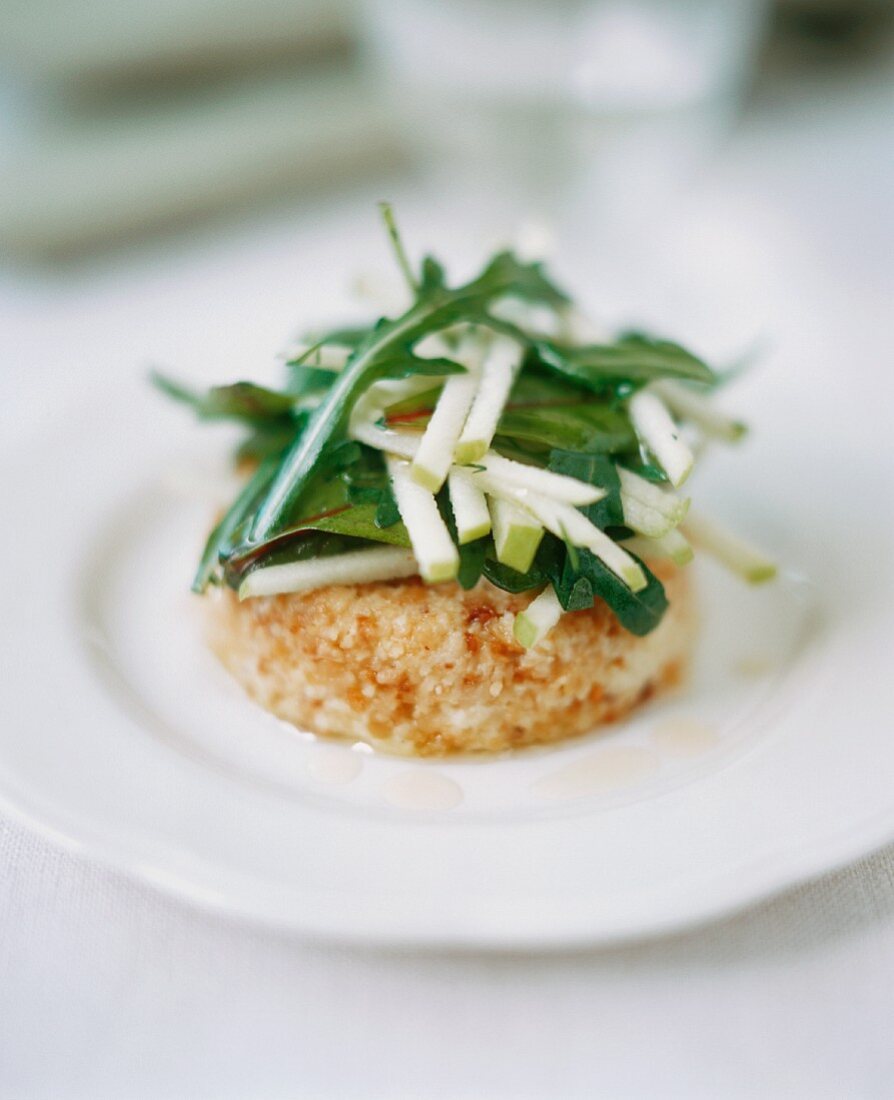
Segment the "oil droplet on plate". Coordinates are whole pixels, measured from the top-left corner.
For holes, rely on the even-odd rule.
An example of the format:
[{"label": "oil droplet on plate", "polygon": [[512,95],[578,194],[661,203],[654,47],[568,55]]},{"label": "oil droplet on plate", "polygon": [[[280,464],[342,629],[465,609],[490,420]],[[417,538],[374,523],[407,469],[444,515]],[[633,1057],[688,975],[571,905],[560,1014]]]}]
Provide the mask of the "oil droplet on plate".
[{"label": "oil droplet on plate", "polygon": [[690,718],[681,717],[668,719],[655,726],[652,731],[652,742],[662,751],[675,756],[697,756],[710,751],[719,744],[720,739],[716,730],[705,722]]},{"label": "oil droplet on plate", "polygon": [[631,746],[618,746],[606,748],[589,756],[570,763],[557,771],[543,777],[531,784],[531,793],[536,797],[555,801],[580,798],[588,795],[606,793],[627,787],[657,771],[660,765],[660,757],[650,749]]},{"label": "oil droplet on plate", "polygon": [[773,665],[769,658],[754,655],[741,657],[735,664],[733,670],[736,675],[745,678],[756,679],[766,676],[772,671]]},{"label": "oil droplet on plate", "polygon": [[360,773],[363,767],[362,756],[345,746],[331,745],[315,745],[312,749],[307,764],[307,769],[313,779],[331,785],[345,785],[353,781]]},{"label": "oil droplet on plate", "polygon": [[463,802],[463,791],[456,782],[440,773],[421,768],[401,772],[387,780],[383,787],[383,795],[386,801],[395,808],[420,811],[427,810],[449,810]]}]

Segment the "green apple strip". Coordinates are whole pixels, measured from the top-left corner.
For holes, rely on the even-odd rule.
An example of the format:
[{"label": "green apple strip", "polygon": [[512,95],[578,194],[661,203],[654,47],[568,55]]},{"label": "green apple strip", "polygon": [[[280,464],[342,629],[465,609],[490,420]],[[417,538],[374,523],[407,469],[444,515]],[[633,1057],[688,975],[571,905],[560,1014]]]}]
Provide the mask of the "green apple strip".
[{"label": "green apple strip", "polygon": [[420,442],[411,469],[413,479],[419,484],[432,492],[437,492],[444,483],[453,460],[454,451],[478,389],[480,380],[477,371],[461,375],[453,375],[447,378],[439,399]]},{"label": "green apple strip", "polygon": [[368,421],[360,421],[352,425],[350,432],[351,438],[384,453],[398,456],[408,460],[413,458],[418,448],[419,437],[408,433],[395,431],[388,429],[383,429]]},{"label": "green apple strip", "polygon": [[636,538],[625,541],[624,545],[625,549],[641,558],[648,559],[656,556],[669,559],[679,566],[685,566],[693,560],[694,554],[692,546],[679,530],[674,529],[659,537],[648,537]]},{"label": "green apple strip", "polygon": [[729,443],[737,443],[746,433],[748,428],[741,422],[733,419],[718,409],[710,399],[673,380],[665,379],[653,384],[653,391],[658,394],[675,415],[692,422],[708,436]]},{"label": "green apple strip", "polygon": [[560,335],[561,323],[554,307],[526,302],[511,296],[498,299],[492,304],[489,312],[492,317],[512,324],[533,338],[554,338]]},{"label": "green apple strip", "polygon": [[566,338],[573,343],[582,344],[600,344],[613,342],[613,334],[604,327],[597,324],[578,307],[570,303],[560,312]]},{"label": "green apple strip", "polygon": [[773,579],[777,573],[777,566],[757,548],[712,520],[690,514],[684,526],[684,533],[698,549],[713,557],[749,583],[756,584]]},{"label": "green apple strip", "polygon": [[625,524],[639,534],[652,538],[660,538],[678,526],[688,512],[689,500],[680,498],[670,491],[665,490],[624,468],[617,467],[621,485],[621,498]]},{"label": "green apple strip", "polygon": [[461,463],[473,463],[483,457],[489,449],[521,363],[522,348],[516,341],[504,336],[495,336],[481,368],[481,380],[454,452],[456,462]]},{"label": "green apple strip", "polygon": [[563,613],[562,607],[553,588],[550,584],[539,594],[525,610],[516,615],[513,626],[513,636],[524,648],[530,648],[539,643],[546,634],[557,624]]},{"label": "green apple strip", "polygon": [[363,584],[411,576],[420,572],[415,557],[408,549],[391,547],[377,547],[348,553],[278,565],[257,568],[248,574],[239,587],[238,596],[240,600],[256,597],[299,592],[335,585]]},{"label": "green apple strip", "polygon": [[659,486],[623,467],[616,467],[620,480],[623,494],[637,501],[647,508],[666,516],[675,525],[682,521],[689,509],[690,498],[681,498],[671,490]]},{"label": "green apple strip", "polygon": [[631,496],[622,490],[621,499],[625,525],[637,533],[653,539],[661,537],[674,529],[675,521],[666,514],[650,508],[637,499]]},{"label": "green apple strip", "polygon": [[387,316],[397,316],[408,310],[410,303],[408,289],[405,282],[400,279],[393,279],[376,272],[360,273],[354,280],[352,290],[357,297],[373,306],[378,312]]},{"label": "green apple strip", "polygon": [[652,540],[661,554],[666,556],[679,566],[685,566],[693,560],[694,552],[690,543],[679,530],[674,529],[656,539]]},{"label": "green apple strip", "polygon": [[607,490],[562,474],[508,459],[494,452],[488,452],[475,467],[469,468],[474,478],[481,480],[482,484],[497,484],[533,492],[567,504],[583,506],[597,502],[606,496]]},{"label": "green apple strip", "polygon": [[402,432],[379,427],[377,422],[382,419],[385,409],[398,402],[409,399],[429,390],[438,379],[413,376],[407,379],[378,381],[369,387],[357,401],[351,413],[348,435],[352,438],[377,450],[411,459],[415,456],[421,438],[418,434]]},{"label": "green apple strip", "polygon": [[647,579],[640,565],[617,543],[597,527],[574,507],[536,494],[507,487],[499,492],[528,512],[553,534],[574,546],[587,548],[635,592],[647,586]]},{"label": "green apple strip", "polygon": [[413,479],[409,463],[399,458],[388,457],[387,465],[397,506],[407,531],[422,577],[430,583],[449,580],[457,575],[459,564],[458,551],[443,520],[433,494]]},{"label": "green apple strip", "polygon": [[681,486],[691,472],[695,456],[680,435],[679,429],[662,400],[650,389],[642,389],[633,395],[628,404],[629,414],[639,440],[653,455],[675,487]]},{"label": "green apple strip", "polygon": [[526,572],[530,569],[544,533],[543,525],[523,508],[512,501],[504,498],[490,497],[490,508],[494,542],[498,561],[522,573]]},{"label": "green apple strip", "polygon": [[491,520],[486,498],[484,492],[463,472],[454,468],[448,475],[448,488],[457,531],[457,536],[460,546],[489,534],[491,528]]},{"label": "green apple strip", "polygon": [[[416,397],[420,394],[427,392],[440,383],[437,377],[415,375],[407,378],[392,380],[380,380],[374,383],[362,394],[353,407],[350,418],[351,430],[355,425],[374,424],[384,416],[386,410],[399,403]],[[418,443],[419,435],[413,436]]]},{"label": "green apple strip", "polygon": [[[477,464],[453,467],[469,477],[485,492],[495,491],[500,488],[535,492],[566,504],[585,506],[603,499],[607,493],[606,489],[551,471],[511,460],[490,450]],[[383,452],[410,459],[418,455],[421,439],[418,433],[384,429],[365,418],[353,418],[350,431],[351,438]]]}]

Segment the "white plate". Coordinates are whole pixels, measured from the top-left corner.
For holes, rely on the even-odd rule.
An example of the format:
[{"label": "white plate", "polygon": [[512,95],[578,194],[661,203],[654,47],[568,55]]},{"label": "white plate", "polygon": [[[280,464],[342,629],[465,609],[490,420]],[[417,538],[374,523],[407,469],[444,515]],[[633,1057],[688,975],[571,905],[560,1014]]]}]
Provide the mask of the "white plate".
[{"label": "white plate", "polygon": [[[846,475],[818,455],[811,473],[792,434],[762,463],[719,460],[697,490],[784,557],[789,571],[776,586],[749,590],[707,565],[697,566],[704,622],[695,676],[685,691],[603,736],[490,761],[406,762],[299,734],[254,708],[209,656],[201,641],[201,604],[186,590],[209,507],[172,490],[170,471],[185,453],[174,422],[136,383],[112,394],[89,394],[17,441],[3,464],[6,483],[0,744],[0,800],[5,808],[66,843],[198,903],[281,927],[359,942],[510,947],[604,942],[653,934],[721,914],[856,856],[894,836],[894,742],[890,727],[890,584],[872,573],[885,534],[873,518],[888,487],[886,475],[855,457]],[[866,495],[849,503],[848,525],[831,524],[811,493],[835,494],[862,477]]]}]

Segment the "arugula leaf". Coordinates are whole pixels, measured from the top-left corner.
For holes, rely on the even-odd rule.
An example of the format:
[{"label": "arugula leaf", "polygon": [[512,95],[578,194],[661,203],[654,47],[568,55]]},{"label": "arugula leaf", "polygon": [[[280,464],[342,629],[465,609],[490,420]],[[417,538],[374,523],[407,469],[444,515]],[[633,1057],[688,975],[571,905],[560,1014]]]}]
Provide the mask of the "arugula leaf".
[{"label": "arugula leaf", "polygon": [[400,513],[394,497],[390,480],[381,455],[368,448],[364,448],[363,461],[344,471],[341,475],[347,489],[347,500],[354,505],[374,505],[374,523],[377,528],[384,529],[392,526],[400,521]]},{"label": "arugula leaf", "polygon": [[378,205],[399,267],[410,291],[415,293],[417,289],[417,284],[399,232],[391,203],[381,201]]},{"label": "arugula leaf", "polygon": [[289,375],[287,383],[288,392],[296,397],[324,391],[330,387],[339,372],[302,363],[303,364],[289,364]]},{"label": "arugula leaf", "polygon": [[244,381],[222,386],[214,386],[204,392],[194,390],[179,383],[158,371],[151,371],[150,378],[153,384],[166,395],[191,407],[200,419],[232,419],[252,424],[265,423],[273,419],[283,420],[293,411],[295,404],[294,396]]},{"label": "arugula leaf", "polygon": [[669,478],[663,469],[651,462],[644,461],[641,455],[635,451],[625,455],[623,459],[623,465],[646,480],[660,484],[669,485]]},{"label": "arugula leaf", "polygon": [[465,544],[459,544],[455,520],[449,500],[449,491],[442,488],[437,497],[438,507],[459,553],[459,567],[456,580],[465,591],[473,588],[481,578],[487,553],[495,553],[491,538],[486,536]]},{"label": "arugula leaf", "polygon": [[657,626],[669,604],[662,584],[641,560],[640,562],[648,582],[646,588],[634,593],[591,552],[582,548],[578,550],[579,560],[576,569],[566,557],[561,569],[553,569],[551,577],[559,600],[566,611],[582,610],[591,607],[597,597],[603,599],[610,607],[623,627],[634,635],[641,636],[647,634]]},{"label": "arugula leaf", "polygon": [[497,429],[497,445],[502,438],[535,443],[547,448],[560,447],[588,453],[614,454],[627,451],[636,444],[636,438],[626,413],[603,404],[586,404],[579,401],[575,404],[552,407],[507,408],[502,414]]},{"label": "arugula leaf", "polygon": [[607,382],[646,383],[659,378],[678,378],[710,384],[715,380],[714,374],[704,362],[679,345],[668,341],[652,339],[640,334],[627,334],[613,344],[576,347],[551,340],[538,340],[533,343],[540,361],[547,369],[596,392],[604,393]]},{"label": "arugula leaf", "polygon": [[486,579],[499,588],[513,594],[543,586],[550,579],[537,568],[536,564],[526,573],[521,573],[507,565],[500,563],[494,558],[488,557],[483,564],[482,572]]},{"label": "arugula leaf", "polygon": [[388,424],[413,421],[421,429],[427,422],[437,403],[439,397],[443,390],[443,386],[439,384],[423,392],[403,399],[387,406],[385,413]]},{"label": "arugula leaf", "polygon": [[357,347],[316,410],[312,414],[306,428],[285,457],[267,497],[256,514],[248,540],[255,548],[290,526],[293,507],[309,483],[326,447],[343,435],[353,403],[373,381],[393,375],[396,360],[401,360],[410,374],[421,369],[412,353],[413,345],[424,336],[460,321],[477,321],[486,317],[487,306],[495,299],[510,292],[532,301],[554,302],[565,299],[542,274],[539,265],[525,265],[507,252],[495,257],[475,280],[452,290],[444,285],[442,268],[429,258],[424,261],[421,282],[416,300],[404,314],[393,320],[381,318]]},{"label": "arugula leaf", "polygon": [[458,546],[460,562],[456,580],[464,590],[469,590],[475,587],[481,578],[485,562],[485,557],[487,550],[487,539],[483,538]]},{"label": "arugula leaf", "polygon": [[221,556],[235,532],[256,507],[269,486],[279,464],[278,456],[273,456],[262,462],[224,515],[212,530],[206,542],[192,585],[192,590],[199,594],[203,593],[214,578]]},{"label": "arugula leaf", "polygon": [[305,338],[308,345],[302,353],[286,361],[286,367],[298,367],[304,365],[313,365],[311,361],[316,353],[325,346],[352,349],[356,348],[365,338],[369,330],[370,325],[365,326],[347,326],[327,332],[321,335],[317,333],[307,334]]},{"label": "arugula leaf", "polygon": [[568,305],[571,299],[546,276],[544,266],[541,262],[523,262],[510,251],[506,250],[496,254],[478,280],[492,284],[496,291],[490,295],[490,301],[500,297],[508,297],[558,308]]},{"label": "arugula leaf", "polygon": [[562,540],[547,532],[541,542],[531,569],[525,574],[496,561],[492,541],[489,550],[489,555],[483,567],[483,575],[496,586],[511,593],[516,593],[544,586],[562,567],[567,553],[565,545]]},{"label": "arugula leaf", "polygon": [[551,452],[548,468],[553,471],[608,490],[607,495],[595,503],[580,509],[596,526],[603,530],[609,527],[621,527],[624,521],[619,474],[613,462],[601,455],[580,453],[562,449],[555,449]]},{"label": "arugula leaf", "polygon": [[466,368],[456,361],[443,357],[433,357],[429,358],[418,356],[408,351],[394,355],[393,359],[384,363],[381,368],[380,378],[395,379],[401,379],[411,376],[429,376],[438,378],[450,375],[467,373]]},{"label": "arugula leaf", "polygon": [[244,528],[234,534],[233,545],[227,557],[227,567],[231,575],[242,575],[250,562],[291,544],[309,531],[325,532],[367,542],[409,547],[409,539],[393,498],[381,454],[354,441],[346,440],[327,450],[309,487],[297,502],[289,526],[257,547],[246,541]]},{"label": "arugula leaf", "polygon": [[365,540],[394,546],[409,547],[410,541],[403,523],[398,520],[383,527],[378,521],[378,506],[370,504],[347,505],[343,510],[328,515],[302,521],[298,525],[300,530],[313,530],[330,532]]},{"label": "arugula leaf", "polygon": [[[583,399],[579,389],[556,378],[522,372],[518,377],[507,405],[501,416],[495,436],[495,446],[501,450],[521,444],[534,445],[534,452],[558,448],[596,453],[621,454],[636,450],[637,440],[626,411],[592,399]],[[425,427],[441,392],[439,386],[396,403],[387,410],[388,424],[395,426],[409,424],[420,430]]]},{"label": "arugula leaf", "polygon": [[254,426],[250,434],[243,439],[236,449],[235,458],[237,462],[247,461],[256,462],[272,456],[280,457],[294,441],[295,437],[303,429],[307,419],[307,412],[302,412],[287,421],[274,420]]}]

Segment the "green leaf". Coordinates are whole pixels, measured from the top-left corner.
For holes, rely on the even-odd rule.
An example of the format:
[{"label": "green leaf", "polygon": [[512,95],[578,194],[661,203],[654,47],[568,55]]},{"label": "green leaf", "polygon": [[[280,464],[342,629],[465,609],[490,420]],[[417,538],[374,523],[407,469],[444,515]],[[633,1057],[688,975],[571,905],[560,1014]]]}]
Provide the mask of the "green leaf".
[{"label": "green leaf", "polygon": [[248,541],[256,546],[287,528],[295,502],[306,489],[326,448],[343,435],[353,403],[373,381],[393,375],[395,360],[410,361],[409,373],[421,369],[411,352],[415,343],[426,335],[461,321],[476,322],[486,317],[488,304],[510,291],[531,301],[564,302],[564,298],[543,276],[538,265],[523,265],[508,252],[495,257],[478,278],[454,290],[443,285],[441,269],[427,261],[423,266],[423,279],[416,301],[403,315],[393,320],[381,318],[356,349],[285,458],[266,499],[256,514]]},{"label": "green leaf", "polygon": [[521,573],[511,567],[498,562],[495,558],[487,558],[483,564],[482,572],[486,579],[499,588],[510,593],[517,593],[543,586],[548,580],[547,576],[538,569],[536,564],[526,573]]},{"label": "green leaf", "polygon": [[398,265],[411,292],[415,293],[417,289],[417,283],[407,256],[394,214],[392,206],[389,202],[380,202],[379,207]]},{"label": "green leaf", "polygon": [[668,604],[663,585],[644,563],[640,562],[648,581],[646,588],[634,593],[590,551],[580,548],[578,567],[574,568],[567,557],[560,570],[554,568],[551,578],[562,606],[567,611],[582,610],[592,606],[596,598],[601,598],[607,603],[625,629],[637,636],[646,635],[660,623]]},{"label": "green leaf", "polygon": [[497,446],[504,439],[538,444],[545,448],[560,447],[588,453],[616,454],[625,452],[635,445],[636,438],[629,420],[625,413],[602,403],[582,403],[579,398],[577,403],[562,406],[528,407],[507,407],[500,419],[497,430]]},{"label": "green leaf", "polygon": [[669,485],[669,479],[665,471],[653,463],[644,461],[638,452],[632,452],[624,456],[622,465],[634,472],[644,479],[655,483]]},{"label": "green leaf", "polygon": [[320,464],[317,477],[321,480],[346,471],[351,468],[364,467],[364,464],[375,459],[376,455],[368,448],[353,440],[345,439],[329,449]]},{"label": "green leaf", "polygon": [[460,562],[456,580],[464,590],[469,590],[475,587],[481,578],[484,566],[488,540],[483,538],[458,546]]},{"label": "green leaf", "polygon": [[422,265],[422,275],[420,289],[424,294],[445,288],[446,279],[444,267],[431,255],[424,257]]},{"label": "green leaf", "polygon": [[223,386],[215,386],[203,392],[191,389],[154,370],[150,376],[154,385],[168,396],[191,407],[200,419],[232,419],[252,424],[264,423],[276,419],[283,420],[291,414],[295,405],[295,399],[293,395],[276,391],[245,381]]},{"label": "green leaf", "polygon": [[309,364],[316,352],[327,346],[354,349],[365,339],[369,331],[370,325],[365,326],[347,326],[329,331],[322,335],[318,333],[309,334],[305,337],[309,345],[300,355],[286,361],[286,365],[290,367]]},{"label": "green leaf", "polygon": [[704,362],[677,344],[667,341],[651,339],[640,334],[628,334],[613,344],[576,347],[555,341],[541,340],[533,342],[542,365],[559,375],[596,392],[605,393],[606,383],[617,382],[643,384],[661,378],[678,378],[710,384],[714,382],[715,375]]},{"label": "green leaf", "polygon": [[458,550],[460,563],[456,579],[464,591],[473,588],[480,580],[488,551],[494,553],[492,540],[487,536],[461,545],[459,544],[455,520],[449,498],[449,493],[445,488],[440,491],[437,497],[438,507]]},{"label": "green leaf", "polygon": [[301,363],[303,364],[288,364],[289,374],[287,385],[288,392],[295,397],[324,392],[330,388],[339,372]]},{"label": "green leaf", "polygon": [[234,533],[257,506],[259,500],[267,490],[278,466],[278,457],[272,457],[261,463],[228,510],[213,529],[206,542],[192,585],[192,591],[201,594],[214,579],[217,571],[221,555]]},{"label": "green leaf", "polygon": [[307,490],[295,504],[287,526],[276,535],[254,546],[245,540],[245,529],[235,532],[232,546],[227,556],[228,577],[239,580],[250,563],[279,549],[310,531],[325,532],[364,541],[406,547],[410,545],[408,536],[393,500],[382,457],[379,453],[352,441],[346,440],[327,451],[319,469]]},{"label": "green leaf", "polygon": [[326,531],[378,543],[409,548],[410,543],[405,527],[399,520],[384,527],[377,522],[378,506],[370,504],[349,505],[342,511],[325,516],[301,521],[298,526],[301,530]]},{"label": "green leaf", "polygon": [[368,448],[364,448],[364,461],[344,471],[341,476],[347,488],[347,498],[350,503],[356,505],[374,505],[374,524],[379,529],[389,528],[400,521],[400,514],[382,456]]},{"label": "green leaf", "polygon": [[620,481],[614,462],[601,455],[580,453],[568,450],[556,449],[551,452],[548,468],[553,471],[608,490],[607,495],[595,503],[580,509],[587,518],[601,529],[623,526],[624,520]]},{"label": "green leaf", "polygon": [[425,425],[432,412],[443,389],[443,385],[435,385],[430,389],[389,405],[385,411],[388,424],[404,422],[417,422],[420,429]]},{"label": "green leaf", "polygon": [[[523,372],[519,376],[499,423],[494,443],[498,450],[507,450],[542,451],[558,448],[608,454],[625,454],[636,448],[637,440],[626,411],[592,399],[583,399],[579,389],[556,378]],[[437,402],[441,387],[405,399],[387,409],[387,422],[393,426],[408,424],[422,431]]]},{"label": "green leaf", "polygon": [[408,351],[395,356],[390,360],[384,363],[381,368],[380,378],[395,379],[400,379],[412,376],[424,376],[439,377],[467,373],[467,369],[456,361],[443,357],[434,357],[428,358],[417,356]]},{"label": "green leaf", "polygon": [[511,593],[516,593],[542,587],[562,567],[567,553],[564,542],[548,533],[543,537],[531,568],[528,572],[522,573],[496,560],[492,540],[489,547],[487,559],[483,567],[483,574],[495,586]]},{"label": "green leaf", "polygon": [[543,264],[539,262],[527,263],[520,260],[511,251],[504,251],[495,255],[479,278],[480,282],[493,284],[500,288],[498,292],[491,295],[492,300],[498,296],[517,298],[527,302],[543,304],[556,308],[567,305],[570,300],[567,294],[559,288],[546,276]]},{"label": "green leaf", "polygon": [[257,425],[236,448],[235,457],[237,461],[259,461],[272,456],[281,457],[298,435],[306,422],[306,414],[301,414],[287,421],[276,420]]}]

